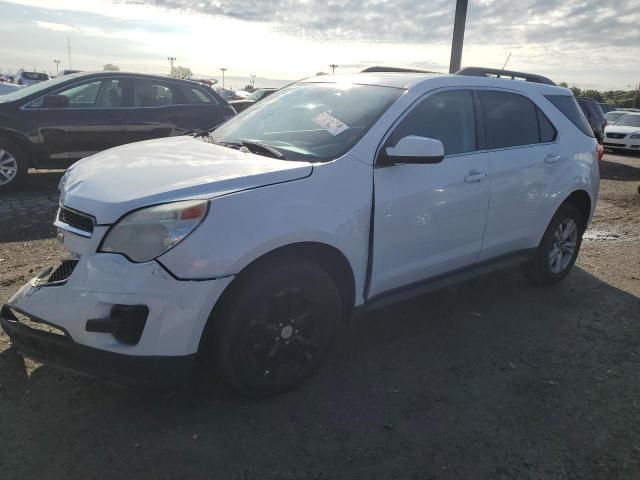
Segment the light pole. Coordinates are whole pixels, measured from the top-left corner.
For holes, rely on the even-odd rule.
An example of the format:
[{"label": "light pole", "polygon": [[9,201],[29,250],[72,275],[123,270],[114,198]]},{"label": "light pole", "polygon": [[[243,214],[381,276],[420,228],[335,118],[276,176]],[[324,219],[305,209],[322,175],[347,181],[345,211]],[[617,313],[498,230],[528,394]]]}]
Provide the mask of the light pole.
[{"label": "light pole", "polygon": [[332,74],[335,74],[335,69],[339,67],[338,66],[337,64],[330,64],[329,66],[332,70]]},{"label": "light pole", "polygon": [[227,69],[228,68],[220,68],[220,69],[222,73],[222,88],[224,91],[225,87],[225,73]]},{"label": "light pole", "polygon": [[69,67],[70,71],[72,69],[71,62],[71,54],[70,39],[71,38],[67,37],[68,55],[69,65]]},{"label": "light pole", "polygon": [[53,61],[56,65],[56,76],[60,75],[59,74],[59,68],[60,60],[56,59],[53,60]]},{"label": "light pole", "polygon": [[254,74],[250,75],[250,83],[252,88],[255,87],[255,83],[256,75],[252,75]]},{"label": "light pole", "polygon": [[450,63],[449,73],[455,73],[461,68],[461,62],[463,45],[465,28],[468,0],[457,0],[456,7],[454,25]]},{"label": "light pole", "polygon": [[176,57],[170,56],[171,57],[167,57],[167,59],[170,63],[170,72],[169,76],[172,77],[173,77],[174,73],[174,61],[178,60],[177,59]]}]

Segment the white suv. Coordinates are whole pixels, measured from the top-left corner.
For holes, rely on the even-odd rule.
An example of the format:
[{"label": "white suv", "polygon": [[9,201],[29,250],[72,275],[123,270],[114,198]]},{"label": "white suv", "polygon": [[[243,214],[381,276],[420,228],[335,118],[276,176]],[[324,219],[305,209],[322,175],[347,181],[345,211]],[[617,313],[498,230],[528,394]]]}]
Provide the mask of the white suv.
[{"label": "white suv", "polygon": [[510,264],[521,263],[525,274],[537,284],[552,284],[564,278],[575,263],[584,230],[595,208],[599,182],[596,141],[571,92],[543,79],[520,81],[465,75],[429,76],[404,72],[319,77],[300,81],[276,93],[209,133],[148,141],[114,148],[76,163],[62,178],[60,204],[55,223],[70,255],[60,266],[43,272],[20,289],[2,309],[1,322],[19,352],[43,361],[123,382],[164,385],[186,382],[195,364],[215,367],[232,386],[249,395],[267,395],[290,389],[318,367],[340,322],[358,313]]}]

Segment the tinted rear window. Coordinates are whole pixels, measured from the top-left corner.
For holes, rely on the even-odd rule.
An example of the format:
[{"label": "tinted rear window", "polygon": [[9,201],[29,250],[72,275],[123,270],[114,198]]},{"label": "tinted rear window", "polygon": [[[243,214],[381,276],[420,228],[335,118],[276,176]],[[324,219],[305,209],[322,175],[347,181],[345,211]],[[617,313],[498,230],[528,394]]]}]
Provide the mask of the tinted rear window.
[{"label": "tinted rear window", "polygon": [[540,143],[537,109],[533,103],[525,97],[516,94],[491,91],[480,91],[479,96],[484,120],[486,143],[485,148],[492,149],[535,144]]},{"label": "tinted rear window", "polygon": [[588,122],[580,108],[575,97],[564,95],[547,95],[546,98],[564,115],[586,135],[594,138],[594,134]]}]

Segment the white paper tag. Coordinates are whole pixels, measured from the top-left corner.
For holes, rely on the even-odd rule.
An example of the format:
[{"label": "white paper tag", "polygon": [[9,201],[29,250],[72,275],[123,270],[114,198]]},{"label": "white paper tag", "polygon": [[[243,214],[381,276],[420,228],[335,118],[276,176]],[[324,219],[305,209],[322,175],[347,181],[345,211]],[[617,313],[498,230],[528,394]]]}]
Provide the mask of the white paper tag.
[{"label": "white paper tag", "polygon": [[332,116],[327,112],[323,112],[312,119],[314,123],[315,123],[332,135],[336,136],[348,129],[349,127],[336,118]]}]

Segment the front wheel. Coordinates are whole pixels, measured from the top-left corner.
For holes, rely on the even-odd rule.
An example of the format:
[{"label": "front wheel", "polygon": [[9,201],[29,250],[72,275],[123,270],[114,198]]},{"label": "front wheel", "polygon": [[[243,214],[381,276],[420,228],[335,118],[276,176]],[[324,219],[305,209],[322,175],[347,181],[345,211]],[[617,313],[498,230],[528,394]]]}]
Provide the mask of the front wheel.
[{"label": "front wheel", "polygon": [[552,219],[532,259],[522,265],[522,269],[525,276],[534,283],[544,285],[549,285],[559,282],[569,273],[576,261],[581,244],[584,228],[582,215],[576,207],[570,204],[564,204],[558,210]]},{"label": "front wheel", "polygon": [[245,394],[256,397],[268,396],[286,391],[300,383],[318,368],[325,356],[335,332],[336,325],[343,312],[341,297],[335,282],[325,270],[311,262],[301,260],[291,265],[270,264],[249,273],[248,278],[239,279],[240,283],[223,305],[215,324],[209,344],[217,352],[217,365],[223,377],[236,389]]},{"label": "front wheel", "polygon": [[18,187],[25,178],[28,169],[25,155],[19,147],[11,141],[0,138],[0,192]]}]

